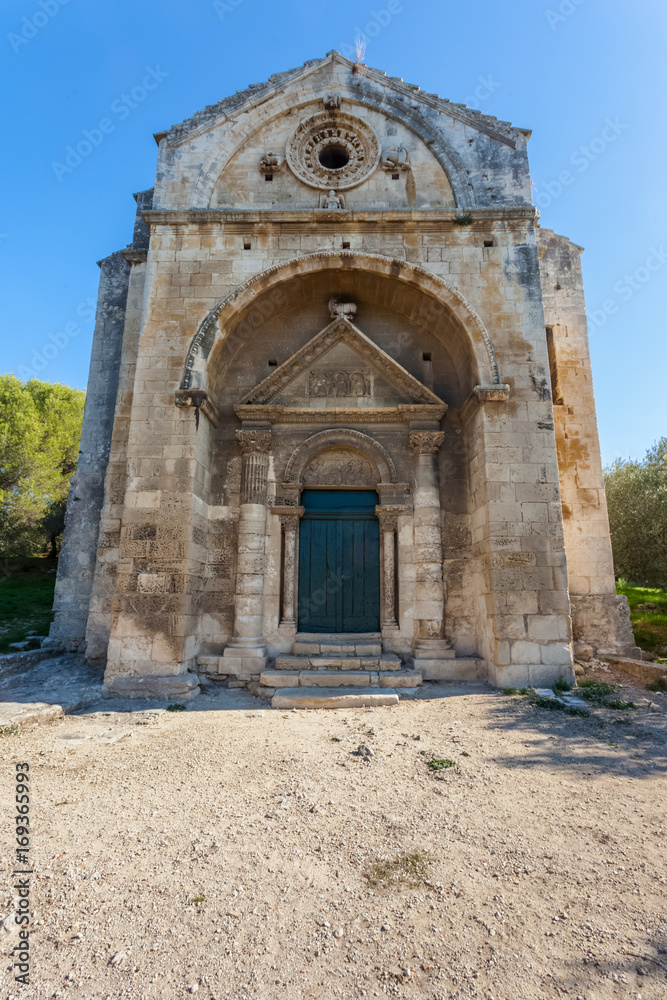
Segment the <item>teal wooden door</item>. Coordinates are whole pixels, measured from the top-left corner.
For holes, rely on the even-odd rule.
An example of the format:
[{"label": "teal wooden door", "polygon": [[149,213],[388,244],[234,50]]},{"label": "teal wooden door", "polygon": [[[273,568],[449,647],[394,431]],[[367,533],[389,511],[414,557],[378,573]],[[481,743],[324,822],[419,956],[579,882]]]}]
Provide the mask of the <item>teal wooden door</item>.
[{"label": "teal wooden door", "polygon": [[379,524],[374,509],[379,500],[375,491],[319,490],[305,490],[300,501],[305,509],[300,528],[299,555],[299,630],[303,632],[362,632],[379,630],[380,602],[379,559]]}]

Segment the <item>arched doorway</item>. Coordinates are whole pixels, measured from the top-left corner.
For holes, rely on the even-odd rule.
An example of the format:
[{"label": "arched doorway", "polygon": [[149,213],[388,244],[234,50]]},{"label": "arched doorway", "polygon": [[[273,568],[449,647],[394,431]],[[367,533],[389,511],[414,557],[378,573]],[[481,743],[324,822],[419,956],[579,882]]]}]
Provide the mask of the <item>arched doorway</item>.
[{"label": "arched doorway", "polygon": [[353,633],[380,631],[380,549],[379,526],[376,510],[379,498],[375,490],[323,489],[305,489],[300,497],[304,512],[300,524],[298,592],[298,628],[300,632]]}]

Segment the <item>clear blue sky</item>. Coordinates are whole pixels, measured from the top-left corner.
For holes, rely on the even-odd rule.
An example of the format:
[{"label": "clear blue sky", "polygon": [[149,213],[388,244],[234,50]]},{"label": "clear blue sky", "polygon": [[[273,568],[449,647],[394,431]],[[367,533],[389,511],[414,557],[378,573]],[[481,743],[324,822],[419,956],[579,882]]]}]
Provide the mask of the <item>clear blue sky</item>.
[{"label": "clear blue sky", "polygon": [[[586,248],[583,260],[589,314],[594,316],[591,345],[603,458],[641,457],[655,439],[667,433],[665,314],[667,302],[666,134],[665,123],[667,4],[662,0],[469,0],[455,3],[444,0],[217,0],[112,0],[10,0],[3,4],[0,69],[5,106],[0,249],[4,286],[0,333],[0,371],[26,372],[41,365],[39,378],[86,387],[99,259],[131,241],[135,192],[153,185],[157,149],[152,135],[236,90],[337,48],[345,53],[359,31],[368,35],[366,63],[457,102],[478,102],[480,110],[534,131],[528,151],[543,223]],[[113,126],[82,161],[66,174],[52,167],[105,117]],[[153,70],[155,87],[134,101],[148,67]]]}]

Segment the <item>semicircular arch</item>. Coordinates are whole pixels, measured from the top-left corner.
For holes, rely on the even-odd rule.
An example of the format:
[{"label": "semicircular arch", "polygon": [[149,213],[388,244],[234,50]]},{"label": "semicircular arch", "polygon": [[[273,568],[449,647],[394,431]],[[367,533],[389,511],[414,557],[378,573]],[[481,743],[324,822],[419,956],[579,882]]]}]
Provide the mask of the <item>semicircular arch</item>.
[{"label": "semicircular arch", "polygon": [[[425,116],[390,94],[379,95],[369,91],[361,94],[342,88],[341,95],[347,105],[375,110],[405,126],[417,135],[432,153],[448,177],[458,209],[469,209],[477,206],[474,191],[459,155],[445,140],[441,132],[428,122]],[[202,166],[193,187],[191,208],[209,209],[219,177],[240,146],[249,140],[256,131],[285,114],[292,113],[322,99],[321,88],[307,88],[295,107],[292,94],[281,94],[250,110],[228,131],[223,142],[213,150]]]},{"label": "semicircular arch", "polygon": [[[414,264],[377,254],[362,254],[352,251],[330,251],[308,254],[274,266],[253,276],[220,301],[205,317],[192,340],[186,357],[181,389],[206,386],[206,370],[208,358],[216,346],[227,341],[232,330],[240,337],[267,321],[266,311],[256,307],[257,317],[253,312],[253,304],[260,294],[274,291],[291,279],[317,271],[354,269],[406,283],[445,307],[454,315],[465,332],[475,361],[478,383],[489,385],[500,384],[499,371],[492,342],[482,320],[460,291],[446,280]],[[269,295],[269,307],[277,309],[284,305],[284,296],[278,295],[273,305]]]},{"label": "semicircular arch", "polygon": [[382,483],[397,483],[397,478],[395,466],[389,454],[383,446],[368,435],[350,428],[335,428],[318,432],[299,445],[292,454],[285,469],[284,478],[285,483],[301,483],[305,467],[319,454],[334,447],[350,447],[368,457],[377,469]]}]

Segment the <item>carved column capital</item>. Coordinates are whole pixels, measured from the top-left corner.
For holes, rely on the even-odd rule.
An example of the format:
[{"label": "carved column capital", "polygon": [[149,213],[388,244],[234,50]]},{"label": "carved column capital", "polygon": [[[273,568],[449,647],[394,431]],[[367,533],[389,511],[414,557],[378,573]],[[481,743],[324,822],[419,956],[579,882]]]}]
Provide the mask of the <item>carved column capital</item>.
[{"label": "carved column capital", "polygon": [[431,455],[436,454],[440,448],[444,440],[444,432],[440,431],[420,431],[416,432],[410,432],[410,448],[413,453]]},{"label": "carved column capital", "polygon": [[252,454],[267,454],[270,448],[272,435],[270,430],[244,429],[236,430],[236,435],[239,446],[243,455]]},{"label": "carved column capital", "polygon": [[272,513],[279,516],[282,528],[286,532],[297,532],[300,519],[305,512],[305,508],[301,506],[276,505],[271,508]]},{"label": "carved column capital", "polygon": [[398,516],[409,508],[404,505],[376,505],[375,512],[378,519],[381,532],[393,532],[397,530]]}]

